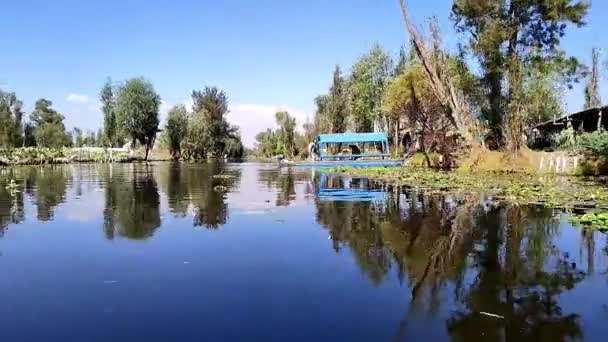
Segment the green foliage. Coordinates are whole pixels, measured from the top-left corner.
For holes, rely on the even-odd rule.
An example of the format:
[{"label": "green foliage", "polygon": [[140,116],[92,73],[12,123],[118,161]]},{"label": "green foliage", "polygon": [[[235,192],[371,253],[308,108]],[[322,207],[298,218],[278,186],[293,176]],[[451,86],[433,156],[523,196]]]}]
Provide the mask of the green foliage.
[{"label": "green foliage", "polygon": [[[122,145],[123,141],[120,130],[118,128],[117,124],[118,124],[116,112],[116,102],[115,91],[110,78],[104,84],[99,95],[99,99],[102,105],[102,110],[104,118],[103,142],[110,147],[118,147]],[[99,141],[100,145],[103,141]]]},{"label": "green foliage", "polygon": [[25,147],[29,147],[36,146],[35,135],[34,136],[35,128],[32,123],[27,123],[25,124],[24,129],[24,144],[23,144]]},{"label": "green foliage", "polygon": [[81,129],[77,127],[75,127],[74,126],[72,135],[74,140],[74,146],[77,147],[82,147],[84,144],[84,140],[83,133]]},{"label": "green foliage", "polygon": [[[469,37],[467,48],[476,56],[482,72],[481,79],[486,92],[486,100],[482,107],[482,119],[486,121],[498,143],[507,142],[516,150],[520,147],[523,128],[523,117],[526,111],[525,105],[529,100],[528,95],[535,90],[534,84],[526,84],[525,70],[536,64],[541,66],[554,61],[564,61],[571,66],[579,64],[573,59],[565,59],[559,48],[560,40],[564,36],[569,23],[582,27],[589,6],[586,2],[571,0],[533,0],[513,1],[491,0],[453,0],[452,17],[458,30]],[[535,118],[538,113],[530,113],[529,117]]]},{"label": "green foliage", "polygon": [[562,131],[557,135],[556,140],[556,144],[559,149],[567,150],[571,150],[577,147],[576,135],[574,130],[570,125],[568,128]]},{"label": "green foliage", "polygon": [[181,154],[181,145],[188,132],[188,125],[189,115],[185,105],[176,105],[169,111],[167,121],[165,128],[165,132],[167,139],[168,145],[171,155],[174,159],[178,159]]},{"label": "green foliage", "polygon": [[0,146],[5,147],[21,146],[23,142],[22,121],[23,114],[22,107],[22,102],[18,99],[14,93],[5,92],[0,89]]},{"label": "green foliage", "polygon": [[161,100],[151,83],[143,78],[134,78],[127,81],[118,90],[116,98],[116,111],[119,127],[123,127],[125,134],[131,139],[133,146],[137,140],[145,147],[145,159],[147,160],[149,152],[154,144],[159,124],[159,108]]},{"label": "green foliage", "polygon": [[34,110],[30,115],[30,121],[33,125],[33,136],[37,145],[35,146],[57,148],[71,144],[70,137],[68,136],[63,122],[64,118],[60,113],[51,108],[52,102],[46,99],[40,99],[36,101]]},{"label": "green foliage", "polygon": [[35,133],[35,138],[38,146],[44,147],[57,148],[65,146],[70,144],[66,135],[65,130],[62,125],[55,124],[51,123],[43,123],[36,128]]},{"label": "green foliage", "polygon": [[258,133],[255,138],[256,140],[256,154],[261,157],[270,158],[278,153],[275,152],[278,150],[277,145],[277,138],[275,133],[270,129],[266,129],[268,130]]},{"label": "green foliage", "polygon": [[383,109],[382,99],[385,87],[390,79],[393,71],[391,58],[379,45],[375,45],[368,53],[362,56],[352,68],[351,74],[349,78],[348,85],[352,107],[353,123],[355,131],[360,132],[370,132],[374,130],[375,122],[379,127],[384,128],[386,122],[385,113]]},{"label": "green foliage", "polygon": [[315,100],[316,107],[315,120],[315,124],[317,132],[332,133],[338,133],[345,132],[347,128],[348,120],[350,113],[350,108],[347,90],[347,86],[339,66],[336,66],[333,75],[332,83],[328,94],[318,96]]},{"label": "green foliage", "polygon": [[188,133],[183,144],[183,156],[185,160],[191,159],[199,161],[207,159],[208,145],[208,133],[206,124],[204,114],[199,112],[193,112],[188,125]]},{"label": "green foliage", "polygon": [[234,159],[238,160],[243,158],[245,155],[245,149],[242,143],[241,139],[240,134],[235,134],[237,135],[232,135],[227,138],[225,142],[225,149],[224,153],[226,157],[230,159]]},{"label": "green foliage", "polygon": [[570,220],[572,223],[582,225],[584,228],[589,229],[603,231],[608,231],[608,211],[592,211],[582,214],[574,214],[570,216]]},{"label": "green foliage", "polygon": [[226,141],[239,135],[237,127],[231,127],[226,118],[228,111],[228,99],[224,91],[219,90],[217,87],[207,87],[202,91],[196,90],[192,92],[193,108],[196,123],[193,129],[197,130],[193,134],[201,140],[189,139],[189,145],[193,147],[201,157],[205,156],[209,154],[214,158],[219,159],[225,157]]},{"label": "green foliage", "polygon": [[[277,155],[282,155],[288,158],[292,158],[307,153],[307,145],[311,140],[300,134],[296,131],[296,119],[285,111],[280,111],[275,114],[275,119],[278,127],[276,131],[270,129],[260,132],[256,135],[256,147],[255,154],[259,157],[266,158],[270,158]],[[307,129],[313,129],[310,125]]]},{"label": "green foliage", "polygon": [[282,154],[290,158],[294,156],[296,152],[296,148],[295,144],[296,140],[296,121],[287,111],[276,112],[275,117],[277,124],[279,127],[276,133],[277,137],[277,143],[276,154]]},{"label": "green foliage", "polygon": [[521,98],[521,104],[526,126],[531,126],[557,117],[561,117],[564,113],[563,104],[564,91],[573,82],[577,82],[581,75],[581,68],[578,62],[574,59],[570,58],[566,58],[563,52],[559,51],[552,54],[550,58],[544,58],[537,52],[531,56],[533,60],[524,71]]},{"label": "green foliage", "polygon": [[577,144],[582,150],[597,156],[608,157],[608,132],[601,130],[603,131],[597,131],[590,133],[583,133],[577,137]]}]

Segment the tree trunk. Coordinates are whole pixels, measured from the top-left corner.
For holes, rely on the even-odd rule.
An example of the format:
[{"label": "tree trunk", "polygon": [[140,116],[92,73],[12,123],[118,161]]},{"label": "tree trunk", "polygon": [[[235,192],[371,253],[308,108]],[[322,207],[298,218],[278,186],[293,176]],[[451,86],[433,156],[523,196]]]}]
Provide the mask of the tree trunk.
[{"label": "tree trunk", "polygon": [[[442,56],[442,52],[435,50],[436,56],[434,56],[428,51],[425,43],[422,37],[415,28],[409,18],[405,0],[400,0],[402,14],[406,28],[413,46],[417,55],[420,60],[432,90],[437,99],[445,109],[447,118],[462,137],[471,145],[474,141],[474,137],[475,125],[470,115],[471,112],[463,95],[457,92],[448,74],[438,72],[442,69],[447,69],[447,65],[440,64],[446,64],[445,56]],[[440,42],[434,41],[433,44],[438,46]]]},{"label": "tree trunk", "polygon": [[399,120],[398,118],[395,122],[394,126],[395,130],[394,141],[395,151],[395,155],[399,155],[400,150],[399,137]]}]

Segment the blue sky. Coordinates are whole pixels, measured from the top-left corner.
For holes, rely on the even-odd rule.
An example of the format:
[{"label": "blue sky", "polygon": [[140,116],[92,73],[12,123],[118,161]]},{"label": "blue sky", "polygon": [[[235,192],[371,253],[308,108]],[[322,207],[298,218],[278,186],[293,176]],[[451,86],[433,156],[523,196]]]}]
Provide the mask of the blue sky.
[{"label": "blue sky", "polygon": [[[219,86],[228,93],[231,104],[230,120],[241,125],[245,141],[249,143],[257,131],[272,124],[274,111],[278,108],[291,110],[302,124],[307,115],[312,117],[314,97],[327,89],[334,66],[339,63],[346,71],[358,57],[377,41],[394,55],[406,40],[397,0],[319,0],[297,1],[267,0],[226,0],[222,1],[190,0],[154,1],[132,0],[79,1],[73,0],[5,0],[2,5],[0,71],[0,87],[17,92],[29,111],[37,97],[47,97],[66,116],[66,125],[95,129],[101,125],[102,119],[96,95],[107,76],[118,81],[135,76],[144,76],[152,82],[165,102],[163,110],[174,104],[186,102],[191,91],[209,85]],[[569,30],[563,44],[568,53],[588,62],[592,46],[608,48],[608,35],[602,34],[602,25],[608,18],[608,2],[595,0],[586,28]],[[410,9],[415,22],[423,23],[425,18],[433,15],[439,17],[447,46],[454,47],[457,37],[448,19],[451,0],[411,0]],[[565,99],[568,110],[578,109],[582,103],[582,90],[577,86]],[[608,78],[603,80],[602,94],[608,99]]]}]

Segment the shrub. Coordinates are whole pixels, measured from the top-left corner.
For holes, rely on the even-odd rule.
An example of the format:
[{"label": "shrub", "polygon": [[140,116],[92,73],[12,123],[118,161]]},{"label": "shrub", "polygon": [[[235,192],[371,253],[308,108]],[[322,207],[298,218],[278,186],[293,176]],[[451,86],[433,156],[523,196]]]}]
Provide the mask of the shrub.
[{"label": "shrub", "polygon": [[584,152],[590,153],[595,156],[608,157],[608,132],[604,131],[597,131],[590,133],[584,133],[578,136],[577,143],[578,148]]}]

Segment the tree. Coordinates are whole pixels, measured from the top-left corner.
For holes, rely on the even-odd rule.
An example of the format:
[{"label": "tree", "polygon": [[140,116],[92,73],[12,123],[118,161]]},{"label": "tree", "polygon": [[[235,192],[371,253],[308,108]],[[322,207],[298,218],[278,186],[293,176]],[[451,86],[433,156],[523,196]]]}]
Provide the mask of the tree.
[{"label": "tree", "polygon": [[349,81],[349,88],[354,125],[357,132],[370,132],[377,128],[383,130],[388,129],[385,114],[382,108],[382,98],[386,84],[390,79],[393,72],[392,62],[390,56],[376,43],[368,53],[362,56],[352,68],[351,75]]},{"label": "tree", "polygon": [[330,129],[332,133],[345,132],[347,128],[348,118],[350,114],[350,109],[346,84],[341,72],[339,66],[336,66],[334,71],[332,84],[330,88],[326,105],[326,109],[329,120]]},{"label": "tree", "polygon": [[579,27],[583,25],[589,6],[586,2],[571,0],[528,0],[514,1],[492,0],[453,0],[452,17],[458,31],[466,35],[469,39],[467,46],[477,59],[482,73],[481,78],[487,90],[487,104],[482,112],[483,119],[487,120],[489,127],[498,146],[507,143],[512,150],[518,150],[522,144],[523,128],[524,86],[523,73],[532,61],[549,61],[556,58],[562,58],[559,48],[561,38],[565,35],[567,24],[571,23]]},{"label": "tree", "polygon": [[331,132],[331,125],[330,127],[328,108],[329,96],[325,94],[317,96],[314,100],[316,108],[314,118],[314,123],[315,133],[324,133]]},{"label": "tree", "polygon": [[158,132],[159,120],[158,116],[161,99],[150,82],[141,77],[131,79],[127,81],[119,88],[116,99],[116,115],[118,119],[118,125],[123,128],[126,135],[130,138],[132,147],[139,141],[145,148],[145,160],[148,159],[149,153],[153,146]]},{"label": "tree", "polygon": [[[239,160],[245,155],[245,149],[242,143],[241,139],[240,134],[235,134],[226,139],[225,147],[225,154],[227,158]],[[235,131],[238,131],[238,128],[234,128]]]},{"label": "tree", "polygon": [[86,146],[90,147],[95,146],[97,145],[97,141],[96,136],[94,132],[89,130],[90,131],[87,131],[83,139],[83,145]]},{"label": "tree", "polygon": [[591,71],[587,78],[587,82],[585,88],[585,109],[598,107],[602,105],[601,100],[599,89],[600,72],[599,71],[599,49],[593,47],[592,54],[592,66]]},{"label": "tree", "polygon": [[120,133],[117,127],[116,108],[116,100],[111,79],[108,79],[104,84],[100,92],[99,98],[102,104],[102,109],[104,117],[104,129],[103,134],[105,142],[108,146],[113,147],[120,146],[121,144]]},{"label": "tree", "polygon": [[82,147],[84,144],[84,139],[82,129],[78,128],[79,127],[74,127],[73,130],[74,146],[77,147]]},{"label": "tree", "polygon": [[291,116],[288,112],[284,111],[279,112],[275,113],[275,119],[278,126],[277,135],[277,142],[278,144],[276,153],[285,155],[290,158],[294,157],[296,151],[295,148],[296,132],[295,130],[296,126],[296,122],[295,118]]},{"label": "tree", "polygon": [[[392,113],[397,121],[403,117],[412,133],[417,132],[421,151],[426,155],[431,146],[438,152],[448,154],[447,147],[450,143],[447,137],[452,128],[451,124],[443,112],[444,108],[434,95],[433,91],[420,63],[411,63],[394,79],[388,84],[384,98],[385,112]],[[427,155],[427,162],[431,167],[429,158]]]},{"label": "tree", "polygon": [[266,131],[260,132],[255,136],[256,144],[256,149],[257,153],[263,157],[268,158],[272,157],[275,154],[277,142],[276,135],[271,129],[267,129]]},{"label": "tree", "polygon": [[192,143],[199,145],[198,151],[203,150],[215,158],[223,158],[225,154],[226,143],[228,139],[235,138],[238,134],[238,129],[229,125],[226,116],[228,113],[228,99],[224,91],[219,90],[217,87],[205,87],[203,91],[194,90],[192,93],[194,116],[198,121],[196,129],[199,131],[193,134],[201,137],[202,141],[189,141]]},{"label": "tree", "polygon": [[188,124],[188,131],[183,143],[184,147],[182,152],[184,159],[190,159],[202,161],[207,159],[208,151],[208,134],[204,114],[197,112],[191,114]]},{"label": "tree", "polygon": [[176,160],[180,158],[181,154],[181,144],[187,134],[188,128],[189,113],[184,105],[175,105],[168,113],[167,123],[165,129],[169,147],[172,158]]},{"label": "tree", "polygon": [[565,58],[553,58],[549,60],[544,60],[538,59],[534,62],[528,63],[528,67],[523,71],[522,96],[522,109],[524,122],[527,127],[558,117],[562,116],[564,112],[562,99],[565,91],[571,81],[579,77],[579,67],[578,63]]},{"label": "tree", "polygon": [[24,127],[24,146],[29,147],[36,146],[36,141],[34,133],[35,133],[35,128],[33,124],[29,122],[27,122]]},{"label": "tree", "polygon": [[22,102],[16,97],[15,93],[0,91],[0,146],[7,147],[21,146],[23,144],[22,119],[23,114],[22,109]]},{"label": "tree", "polygon": [[30,121],[33,125],[33,128],[36,145],[42,147],[51,147],[56,148],[68,145],[69,138],[66,133],[65,127],[63,122],[64,118],[61,114],[51,108],[52,102],[46,99],[40,99],[36,101],[34,110],[30,115]]},{"label": "tree", "polygon": [[102,146],[107,144],[104,132],[102,128],[99,128],[97,131],[95,138],[96,144],[95,146]]},{"label": "tree", "polygon": [[[465,143],[470,144],[474,143],[476,136],[479,132],[469,100],[462,89],[455,86],[456,81],[461,77],[456,77],[452,74],[448,60],[448,55],[442,48],[437,21],[431,20],[429,26],[431,33],[431,39],[424,39],[409,17],[406,4],[406,0],[400,0],[400,6],[407,33],[409,34],[411,43],[416,56],[423,67],[424,73],[433,91],[434,95],[444,108],[445,116],[452,124],[457,133],[463,138]],[[464,57],[459,59],[464,62]],[[457,71],[464,68],[456,68]]]}]

